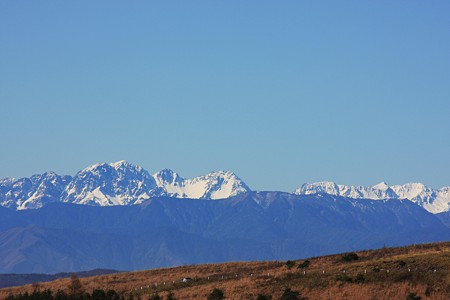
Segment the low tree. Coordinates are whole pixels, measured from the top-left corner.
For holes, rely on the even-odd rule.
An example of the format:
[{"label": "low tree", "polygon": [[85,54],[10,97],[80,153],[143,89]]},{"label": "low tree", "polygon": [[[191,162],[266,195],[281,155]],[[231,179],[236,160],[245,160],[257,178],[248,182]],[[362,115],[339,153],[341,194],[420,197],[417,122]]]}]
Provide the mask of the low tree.
[{"label": "low tree", "polygon": [[72,274],[70,278],[70,283],[69,287],[70,293],[72,297],[81,297],[84,292],[81,282],[79,278],[76,274]]},{"label": "low tree", "polygon": [[409,300],[421,300],[422,298],[415,293],[410,293],[407,297],[406,299]]},{"label": "low tree", "polygon": [[305,300],[308,298],[302,297],[298,291],[294,291],[289,288],[285,288],[285,289],[281,297],[280,296],[280,300]]},{"label": "low tree", "polygon": [[54,298],[56,300],[65,300],[69,298],[67,294],[64,291],[58,290],[55,295]]},{"label": "low tree", "polygon": [[303,261],[302,264],[301,262],[297,268],[300,269],[308,268],[310,264],[310,261],[308,260]]},{"label": "low tree", "polygon": [[224,299],[224,294],[222,290],[217,288],[214,288],[212,292],[208,295],[207,299],[210,300],[220,300]]},{"label": "low tree", "polygon": [[106,298],[109,300],[118,300],[120,299],[120,295],[114,290],[111,289],[106,292]]},{"label": "low tree", "polygon": [[161,296],[158,295],[160,294],[155,293],[157,294],[153,294],[149,299],[150,300],[162,300]]},{"label": "low tree", "polygon": [[356,253],[352,252],[348,253],[346,253],[342,255],[342,260],[347,262],[352,261],[358,260],[359,258],[359,257]]},{"label": "low tree", "polygon": [[285,262],[286,267],[289,269],[290,269],[295,266],[295,262],[290,260],[289,260]]},{"label": "low tree", "polygon": [[168,295],[166,296],[166,300],[177,300],[177,299],[173,293],[172,291],[169,291]]},{"label": "low tree", "polygon": [[105,291],[102,289],[97,289],[93,290],[91,297],[92,300],[105,300],[107,299]]}]

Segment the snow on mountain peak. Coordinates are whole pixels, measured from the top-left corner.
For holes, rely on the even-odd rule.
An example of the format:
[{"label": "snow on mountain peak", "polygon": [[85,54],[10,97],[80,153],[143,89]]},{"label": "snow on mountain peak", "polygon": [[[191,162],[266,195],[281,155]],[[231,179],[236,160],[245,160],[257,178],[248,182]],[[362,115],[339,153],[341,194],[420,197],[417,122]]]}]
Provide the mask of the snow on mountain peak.
[{"label": "snow on mountain peak", "polygon": [[383,182],[370,187],[337,185],[332,182],[316,182],[318,183],[304,184],[295,190],[293,194],[318,194],[323,193],[358,199],[369,199],[373,200],[394,199],[407,199],[421,206],[432,213],[437,213],[450,210],[450,193],[449,189],[442,188],[438,190],[434,190],[421,183],[410,183],[402,185],[398,185],[390,186]]},{"label": "snow on mountain peak", "polygon": [[231,171],[216,171],[190,179],[185,179],[181,177],[176,173],[169,169],[165,169],[153,175],[158,185],[159,186],[166,191],[167,195],[175,197],[201,199],[221,199],[236,195],[240,193],[250,191],[247,185]]},{"label": "snow on mountain peak", "polygon": [[389,189],[389,187],[386,182],[380,182],[380,183],[373,186],[374,189],[382,190],[384,191],[388,189]]},{"label": "snow on mountain peak", "polygon": [[141,167],[122,160],[114,163],[98,163],[91,165],[80,171],[74,177],[68,176],[60,176],[53,172],[49,172],[42,174],[20,179],[6,178],[0,180],[0,205],[18,209],[39,208],[50,202],[67,202],[80,204],[104,206],[138,204],[145,200],[153,197],[166,196],[199,199],[216,199],[227,198],[250,190],[247,185],[232,172],[228,171],[218,171],[190,179],[184,179],[170,169],[165,169],[155,174],[151,175]]},{"label": "snow on mountain peak", "polygon": [[154,174],[153,176],[158,186],[162,187],[166,185],[182,185],[183,180],[185,179],[181,177],[175,172],[170,169],[164,169]]},{"label": "snow on mountain peak", "polygon": [[131,164],[125,161],[119,161],[119,162],[108,164],[107,163],[95,164],[86,168],[75,175],[73,179],[65,189],[62,195],[62,201],[80,204],[101,205],[99,206],[114,205],[125,205],[139,203],[157,193],[157,186],[152,176],[146,171],[140,167]]},{"label": "snow on mountain peak", "polygon": [[116,170],[122,169],[123,170],[128,169],[132,169],[138,171],[136,172],[140,172],[143,170],[140,166],[132,164],[124,160],[122,160],[114,163],[110,163],[109,165]]},{"label": "snow on mountain peak", "polygon": [[336,183],[328,181],[321,181],[323,182],[318,182],[310,184],[308,183],[303,184],[300,188],[297,188],[294,192],[294,194],[306,194],[304,195],[313,194],[317,194],[324,193],[332,195],[339,195],[339,187]]}]

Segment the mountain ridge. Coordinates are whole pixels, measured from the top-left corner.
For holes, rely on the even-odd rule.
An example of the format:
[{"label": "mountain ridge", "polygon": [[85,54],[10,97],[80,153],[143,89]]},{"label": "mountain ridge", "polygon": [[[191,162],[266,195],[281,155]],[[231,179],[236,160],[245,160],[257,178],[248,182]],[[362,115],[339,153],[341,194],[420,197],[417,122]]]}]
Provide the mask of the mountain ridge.
[{"label": "mountain ridge", "polygon": [[356,199],[369,199],[373,200],[394,199],[406,199],[411,201],[424,208],[431,213],[439,213],[449,211],[450,207],[450,186],[445,186],[437,190],[428,187],[422,183],[409,183],[402,185],[396,185],[390,186],[383,182],[373,186],[355,186],[339,185],[333,182],[327,181],[312,183],[305,183],[294,191],[294,194],[301,195],[319,194],[324,193],[337,196],[348,197]]},{"label": "mountain ridge", "polygon": [[214,201],[165,197],[153,198],[137,205],[104,207],[66,203],[51,203],[40,209],[18,210],[0,208],[0,273],[54,273],[62,271],[78,271],[99,268],[130,270],[190,264],[248,260],[281,260],[362,249],[450,240],[449,227],[441,221],[439,217],[406,200],[385,200],[381,201],[354,199],[324,194],[316,195],[299,195],[277,192],[248,192],[226,199]]},{"label": "mountain ridge", "polygon": [[[151,198],[167,196],[181,198],[217,200],[231,197],[251,191],[250,187],[232,171],[216,171],[192,178],[184,178],[172,170],[167,169],[151,174],[141,167],[124,160],[112,163],[97,163],[89,166],[72,176],[67,175],[61,176],[53,172],[48,172],[18,179],[8,177],[0,180],[0,206],[21,210],[40,208],[51,202],[61,202],[99,206],[130,205],[139,204]],[[380,200],[385,199],[407,199],[435,214],[450,211],[450,186],[446,186],[439,189],[433,189],[421,183],[409,183],[402,185],[389,185],[383,182],[373,186],[353,186],[339,185],[333,182],[325,181],[313,183],[306,183],[295,190],[293,194],[304,195],[325,193],[332,195],[360,199]]]},{"label": "mountain ridge", "polygon": [[97,163],[89,166],[72,176],[67,175],[61,176],[53,172],[47,172],[43,174],[34,175],[29,178],[16,179],[9,177],[0,180],[0,206],[21,210],[40,208],[51,202],[62,202],[98,206],[129,205],[138,204],[154,197],[168,196],[180,198],[207,199],[222,199],[252,190],[232,171],[216,171],[190,179],[183,178],[171,170],[165,169],[152,175],[146,170],[141,167],[122,160],[114,163]]}]

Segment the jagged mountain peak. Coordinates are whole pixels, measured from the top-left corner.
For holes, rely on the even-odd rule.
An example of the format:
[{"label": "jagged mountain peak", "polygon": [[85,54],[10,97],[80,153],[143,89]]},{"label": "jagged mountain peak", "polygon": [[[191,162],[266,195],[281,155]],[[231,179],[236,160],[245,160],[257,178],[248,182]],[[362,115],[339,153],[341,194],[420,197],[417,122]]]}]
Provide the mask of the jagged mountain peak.
[{"label": "jagged mountain peak", "polygon": [[134,170],[138,172],[142,172],[143,170],[143,168],[141,166],[130,163],[124,160],[120,160],[120,161],[108,164],[116,170]]},{"label": "jagged mountain peak", "polygon": [[60,176],[53,172],[48,172],[17,180],[12,178],[5,178],[0,181],[0,205],[18,209],[39,208],[50,202],[66,202],[80,204],[104,206],[138,204],[153,197],[166,196],[172,196],[182,198],[207,199],[216,199],[227,198],[250,190],[246,184],[231,171],[217,171],[201,176],[190,179],[183,178],[170,169],[164,169],[152,175],[140,166],[122,160],[114,163],[98,163],[90,165],[77,173],[74,177],[68,176]]},{"label": "jagged mountain peak", "polygon": [[393,199],[407,199],[423,207],[427,210],[433,213],[437,213],[450,210],[450,194],[449,189],[442,188],[438,190],[435,190],[421,183],[409,183],[402,185],[396,185],[390,186],[383,182],[376,185],[367,187],[363,186],[355,186],[337,185],[331,182],[318,182],[316,183],[307,183],[298,188],[294,192],[294,194],[315,194],[324,193],[358,199],[370,199],[374,200]]},{"label": "jagged mountain peak", "polygon": [[153,175],[155,180],[160,187],[166,191],[167,195],[182,198],[207,199],[221,199],[236,195],[240,193],[250,191],[250,188],[234,173],[230,171],[216,171],[200,176],[189,179],[182,178],[176,173],[169,169],[165,169]]},{"label": "jagged mountain peak", "polygon": [[62,201],[80,204],[85,204],[105,206],[116,205],[125,205],[139,203],[157,194],[158,188],[155,181],[151,175],[141,167],[129,163],[125,161],[121,161],[113,163],[99,163],[90,166],[77,173],[67,187],[62,195]]},{"label": "jagged mountain peak", "polygon": [[151,178],[150,174],[140,166],[132,164],[124,160],[112,163],[97,163],[89,166],[77,173],[74,178],[86,176],[92,176],[104,179],[108,179],[108,177],[116,177],[120,178],[125,176],[140,177],[145,176],[143,177]]},{"label": "jagged mountain peak", "polygon": [[0,179],[0,186],[8,185],[12,185],[16,180],[15,178],[11,177],[5,177],[7,178]]},{"label": "jagged mountain peak", "polygon": [[332,195],[339,195],[339,186],[335,183],[331,181],[320,181],[322,182],[310,183],[312,184],[308,183],[303,184],[300,188],[297,188],[294,192],[294,194],[306,194],[304,195],[313,194],[324,193]]},{"label": "jagged mountain peak", "polygon": [[175,172],[173,170],[169,169],[166,168],[154,174],[153,176],[157,184],[158,185],[162,187],[164,185],[171,184],[175,184],[180,185],[185,179],[181,177]]},{"label": "jagged mountain peak", "polygon": [[390,188],[388,184],[387,183],[383,181],[384,182],[381,182],[373,186],[371,186],[375,189],[382,190],[386,190]]}]

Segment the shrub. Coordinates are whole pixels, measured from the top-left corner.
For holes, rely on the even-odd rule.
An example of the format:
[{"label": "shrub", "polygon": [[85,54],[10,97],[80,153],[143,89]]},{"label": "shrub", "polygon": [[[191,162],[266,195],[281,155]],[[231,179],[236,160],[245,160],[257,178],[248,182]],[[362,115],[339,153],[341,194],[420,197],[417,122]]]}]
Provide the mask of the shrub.
[{"label": "shrub", "polygon": [[287,260],[285,264],[288,269],[290,269],[295,266],[295,262],[290,260]]},{"label": "shrub", "polygon": [[77,297],[81,296],[84,292],[82,285],[79,278],[76,274],[72,274],[70,278],[71,281],[69,287],[70,291],[72,296]]},{"label": "shrub", "polygon": [[427,286],[425,290],[425,296],[430,297],[432,293],[432,288],[431,290],[430,286]]},{"label": "shrub", "polygon": [[153,294],[149,299],[150,300],[162,300],[161,296],[158,295],[160,294],[155,293],[157,294]]},{"label": "shrub", "polygon": [[166,300],[177,300],[174,294],[172,294],[174,293],[170,291],[166,297]]},{"label": "shrub", "polygon": [[410,293],[407,297],[406,299],[409,300],[421,300],[421,297],[419,296],[415,293]]},{"label": "shrub", "polygon": [[404,267],[406,264],[407,263],[401,260],[398,260],[397,263],[400,267]]},{"label": "shrub", "polygon": [[346,282],[350,282],[349,283],[353,282],[352,278],[346,274],[339,274],[335,276],[336,281]]},{"label": "shrub", "polygon": [[299,263],[298,269],[301,269],[308,268],[310,264],[310,261],[308,260],[303,261],[300,265]]},{"label": "shrub", "polygon": [[120,295],[114,290],[111,289],[106,292],[106,296],[108,300],[118,300],[120,299]]},{"label": "shrub", "polygon": [[308,298],[302,297],[298,291],[294,291],[289,288],[285,288],[285,289],[281,297],[280,296],[280,300],[305,300]]},{"label": "shrub", "polygon": [[363,274],[359,274],[355,277],[354,282],[357,283],[363,283],[365,282],[365,278]]},{"label": "shrub", "polygon": [[352,252],[348,253],[346,253],[342,255],[342,260],[347,262],[352,261],[358,260],[359,258],[359,257],[356,253]]},{"label": "shrub", "polygon": [[107,299],[105,291],[101,289],[95,289],[92,293],[91,299],[94,300],[103,300]]},{"label": "shrub", "polygon": [[55,295],[54,298],[56,300],[63,300],[68,299],[68,296],[64,291],[58,290]]},{"label": "shrub", "polygon": [[217,288],[214,288],[212,292],[208,295],[207,299],[210,300],[220,300],[224,299],[224,294],[222,290]]}]

